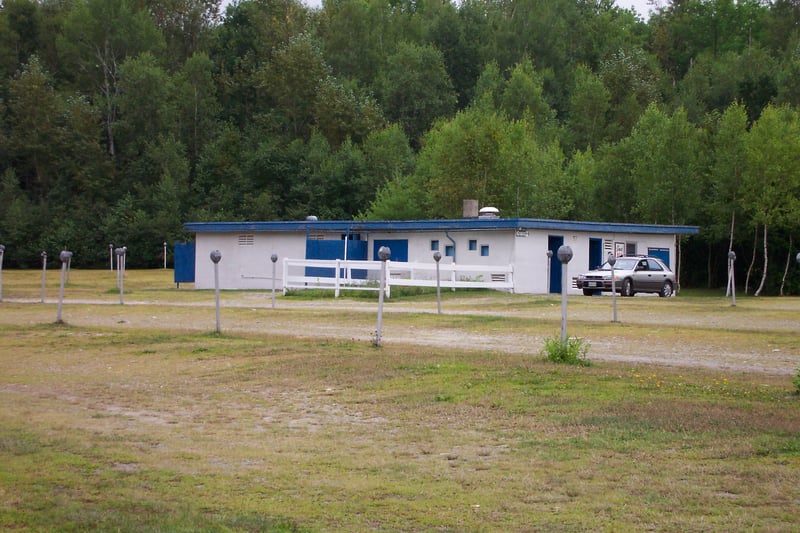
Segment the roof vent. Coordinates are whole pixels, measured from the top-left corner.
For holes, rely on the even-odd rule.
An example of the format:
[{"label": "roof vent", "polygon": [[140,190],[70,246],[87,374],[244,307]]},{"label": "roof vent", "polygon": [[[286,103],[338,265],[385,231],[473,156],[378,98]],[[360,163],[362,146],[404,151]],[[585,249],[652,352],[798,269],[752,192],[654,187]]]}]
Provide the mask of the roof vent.
[{"label": "roof vent", "polygon": [[310,222],[311,221],[318,221],[318,217],[314,215],[308,215],[305,220]]},{"label": "roof vent", "polygon": [[497,208],[488,206],[480,209],[479,212],[479,218],[488,219],[499,218],[499,211]]}]

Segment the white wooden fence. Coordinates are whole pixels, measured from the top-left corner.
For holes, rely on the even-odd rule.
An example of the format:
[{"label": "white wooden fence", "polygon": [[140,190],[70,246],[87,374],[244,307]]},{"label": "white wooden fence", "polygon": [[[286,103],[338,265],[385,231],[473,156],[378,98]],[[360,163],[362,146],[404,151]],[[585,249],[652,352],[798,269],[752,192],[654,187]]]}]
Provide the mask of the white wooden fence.
[{"label": "white wooden fence", "polygon": [[[289,290],[317,289],[331,289],[335,291],[335,298],[339,296],[341,290],[379,290],[381,262],[377,261],[290,259],[283,258],[283,290],[284,294]],[[439,286],[443,288],[484,288],[514,292],[513,265],[463,265],[452,263],[441,263],[439,267]],[[390,296],[391,286],[437,287],[436,263],[387,262],[386,295]],[[333,269],[333,276],[307,276],[308,267]],[[355,271],[358,277],[352,277]]]}]

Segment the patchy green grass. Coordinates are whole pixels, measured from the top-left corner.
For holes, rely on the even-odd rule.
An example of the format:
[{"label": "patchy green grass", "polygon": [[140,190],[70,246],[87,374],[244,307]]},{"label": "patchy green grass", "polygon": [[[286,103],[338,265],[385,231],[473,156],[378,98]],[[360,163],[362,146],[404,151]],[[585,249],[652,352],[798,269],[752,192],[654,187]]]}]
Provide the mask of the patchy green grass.
[{"label": "patchy green grass", "polygon": [[99,530],[152,531],[331,531],[594,529],[625,530],[654,529],[692,531],[757,529],[786,530],[794,526],[800,499],[800,414],[798,399],[784,379],[612,364],[583,367],[558,366],[522,355],[391,346],[378,349],[354,341],[266,336],[209,335],[189,332],[103,328],[5,325],[0,337],[3,371],[0,390],[0,528],[72,531]]}]

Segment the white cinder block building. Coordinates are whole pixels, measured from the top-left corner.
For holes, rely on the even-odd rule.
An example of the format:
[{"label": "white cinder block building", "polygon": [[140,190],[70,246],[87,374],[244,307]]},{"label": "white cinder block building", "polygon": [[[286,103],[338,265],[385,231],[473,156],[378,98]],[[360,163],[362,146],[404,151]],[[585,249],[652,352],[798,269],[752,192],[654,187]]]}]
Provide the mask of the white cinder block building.
[{"label": "white cinder block building", "polygon": [[[521,218],[502,218],[492,215],[450,220],[377,221],[352,221],[198,222],[186,223],[183,228],[196,234],[194,276],[195,288],[214,288],[213,264],[208,258],[211,251],[219,250],[223,257],[219,270],[220,287],[224,289],[269,289],[272,285],[272,254],[281,259],[323,259],[378,260],[377,251],[382,245],[391,248],[391,262],[434,263],[433,252],[440,251],[442,264],[485,265],[488,277],[493,266],[511,267],[513,271],[513,292],[544,294],[548,291],[547,271],[550,273],[549,291],[556,293],[561,292],[561,266],[555,254],[560,245],[570,245],[574,255],[568,266],[569,279],[602,263],[609,254],[658,256],[675,270],[677,236],[698,234],[698,227],[549,220]],[[279,279],[283,271],[279,262],[276,275]],[[549,260],[547,250],[554,252]]]}]

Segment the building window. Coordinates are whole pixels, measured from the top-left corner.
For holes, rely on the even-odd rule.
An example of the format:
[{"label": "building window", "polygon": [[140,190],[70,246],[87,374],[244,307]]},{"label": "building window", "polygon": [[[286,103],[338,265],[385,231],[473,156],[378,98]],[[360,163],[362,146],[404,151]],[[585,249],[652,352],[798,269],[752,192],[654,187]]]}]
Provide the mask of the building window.
[{"label": "building window", "polygon": [[254,244],[254,234],[240,234],[238,237],[238,244],[241,246],[253,246]]},{"label": "building window", "polygon": [[455,255],[455,251],[454,246],[450,245],[445,246],[445,255],[448,257],[452,257]]},{"label": "building window", "polygon": [[626,242],[626,246],[625,253],[628,256],[633,256],[637,255],[637,249],[636,242]]},{"label": "building window", "polygon": [[489,255],[489,245],[482,245],[480,250],[481,256],[486,257],[490,256]]},{"label": "building window", "polygon": [[477,249],[477,240],[469,240],[469,250],[472,251],[476,251]]},{"label": "building window", "polygon": [[438,251],[439,249],[439,240],[431,240],[431,242],[430,247],[431,251]]}]

